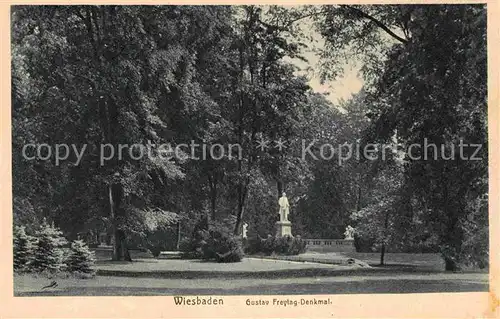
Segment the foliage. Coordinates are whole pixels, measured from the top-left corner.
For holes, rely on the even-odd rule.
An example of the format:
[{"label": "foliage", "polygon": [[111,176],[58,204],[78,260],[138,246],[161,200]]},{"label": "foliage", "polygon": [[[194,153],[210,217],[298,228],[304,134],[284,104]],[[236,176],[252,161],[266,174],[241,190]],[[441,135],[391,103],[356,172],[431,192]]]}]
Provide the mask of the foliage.
[{"label": "foliage", "polygon": [[62,232],[57,228],[48,224],[45,218],[36,234],[36,246],[34,250],[34,255],[32,265],[33,270],[40,272],[46,270],[52,272],[56,272],[65,269],[66,265],[64,262],[64,252],[62,248],[68,241],[62,236]]},{"label": "foliage", "polygon": [[221,263],[239,262],[243,257],[243,253],[241,240],[231,233],[229,233],[220,229],[212,229],[207,233],[205,233],[206,238],[205,243],[202,248],[203,254],[203,259],[208,260],[214,260]]},{"label": "foliage", "polygon": [[[129,259],[128,247],[136,246],[163,249],[170,227],[177,222],[190,238],[182,242],[182,250],[197,258],[232,252],[237,256],[237,238],[245,221],[258,237],[272,233],[277,216],[277,198],[285,190],[292,206],[290,217],[296,233],[313,237],[341,238],[347,224],[356,224],[356,243],[366,242],[370,248],[403,251],[442,250],[449,270],[463,263],[487,266],[487,208],[486,17],[484,5],[326,5],[322,6],[13,6],[12,11],[12,101],[13,197],[14,224],[33,234],[44,218],[55,222],[70,240],[85,232],[94,243],[98,233],[105,232],[113,236],[113,259]],[[321,144],[366,143],[422,144],[423,140],[443,146],[448,153],[458,142],[482,144],[481,161],[411,159],[405,151],[392,154],[386,163],[357,158],[345,161],[303,158],[301,141],[317,141],[311,152],[317,154]],[[358,95],[334,105],[322,95],[312,91],[294,60],[304,60],[307,45],[315,45],[306,20],[316,27],[323,43],[319,72],[325,80],[339,76],[345,59],[360,61],[365,85]],[[193,144],[238,144],[242,149],[224,153],[221,159],[199,160],[205,150],[183,151],[178,157],[166,161],[155,148],[137,160],[138,149],[100,163],[100,145],[148,144],[177,146]],[[23,158],[23,147],[29,143],[72,144],[78,148],[88,145],[81,160],[73,152],[62,161]],[[262,241],[268,251],[300,251],[274,239]],[[265,151],[255,147],[258,140],[283,141],[286,148],[278,149],[272,142]],[[261,250],[260,241],[250,244]],[[473,149],[465,149],[465,155],[472,155]],[[216,251],[215,242],[226,251]]]},{"label": "foliage", "polygon": [[198,220],[190,237],[182,239],[180,245],[180,249],[182,253],[182,257],[188,259],[200,259],[204,257],[203,248],[206,244],[206,240],[208,235],[209,224],[207,218],[202,217]]},{"label": "foliage", "polygon": [[33,244],[34,238],[26,234],[25,227],[21,226],[15,226],[13,236],[13,249],[14,267],[14,271],[18,272],[27,271],[30,269],[33,256]]},{"label": "foliage", "polygon": [[256,254],[262,251],[263,248],[262,245],[264,241],[258,233],[251,233],[246,239],[244,243],[244,252],[249,255]]},{"label": "foliage", "polygon": [[95,257],[93,252],[89,248],[82,240],[76,240],[71,243],[71,248],[70,253],[66,261],[67,266],[67,270],[71,272],[78,272],[82,273],[91,274],[95,273],[95,269],[93,267],[95,261]]},{"label": "foliage", "polygon": [[488,212],[488,198],[486,193],[483,197],[477,198],[475,202],[470,202],[468,206],[469,215],[460,222],[466,238],[462,244],[460,251],[461,256],[460,257],[461,263],[465,266],[474,266],[482,269],[489,267],[489,253]]},{"label": "foliage", "polygon": [[129,207],[131,209],[127,214],[127,221],[124,223],[128,226],[123,228],[127,234],[127,243],[132,246],[138,248],[147,248],[151,250],[155,256],[158,255],[161,250],[165,250],[166,240],[173,240],[168,237],[172,232],[171,227],[179,221],[179,215],[175,213],[158,209],[151,209],[139,210]]},{"label": "foliage", "polygon": [[[55,6],[25,7],[19,6],[12,9],[13,33],[13,125],[15,222],[37,224],[44,216],[56,221],[73,239],[77,233],[94,231],[95,223],[88,221],[105,218],[106,231],[114,237],[114,259],[125,259],[127,247],[148,236],[148,221],[142,212],[182,212],[186,218],[193,212],[205,212],[208,207],[213,217],[224,217],[235,212],[236,220],[233,232],[239,232],[254,176],[260,169],[260,160],[254,146],[256,138],[297,135],[293,130],[309,89],[304,79],[294,75],[294,67],[283,60],[287,56],[297,56],[300,48],[283,37],[282,31],[265,22],[259,7],[195,6]],[[157,150],[151,149],[154,159],[146,155],[137,161],[132,153],[124,151],[120,159],[114,158],[101,165],[98,154],[100,145],[164,144],[178,145],[191,142],[199,143],[239,143],[243,149],[243,158],[199,161],[192,158],[201,155],[199,150],[185,158],[166,161],[159,159]],[[25,143],[69,143],[89,145],[84,157],[78,164],[74,154],[57,165],[53,161],[27,160],[21,156]]]},{"label": "foliage", "polygon": [[180,241],[179,249],[181,253],[181,258],[186,259],[197,259],[201,258],[201,255],[196,254],[196,247],[191,243],[193,243],[191,239],[192,238],[185,238]]},{"label": "foliage", "polygon": [[[145,144],[149,141],[157,145],[168,141],[168,129],[177,129],[172,123],[181,122],[196,113],[203,119],[212,103],[196,81],[197,66],[194,57],[203,52],[210,53],[206,48],[217,42],[219,34],[226,32],[224,18],[229,8],[186,7],[126,6],[43,6],[38,8],[16,7],[13,11],[13,45],[16,52],[14,61],[20,80],[16,80],[14,122],[20,124],[14,128],[16,154],[20,154],[24,141],[55,143],[84,143],[97,149],[89,150],[80,165],[70,165],[77,159],[69,157],[59,170],[53,163],[40,161],[28,162],[21,157],[15,157],[15,187],[16,199],[29,201],[42,206],[41,212],[50,216],[69,231],[75,233],[83,230],[73,228],[98,215],[109,217],[111,232],[115,240],[115,260],[124,258],[127,242],[138,219],[134,212],[157,208],[168,210],[175,205],[170,199],[157,196],[169,190],[171,181],[184,176],[179,167],[180,162],[159,160],[156,148],[152,150],[154,157],[144,156],[137,161],[131,152],[124,152],[120,160],[114,158],[103,165],[99,165],[98,146],[102,144]],[[51,198],[47,191],[56,199],[54,207],[47,207],[42,198]],[[211,23],[211,15],[218,13],[220,26]],[[175,142],[190,137],[188,133],[179,132]],[[32,121],[41,123],[33,128],[22,126]],[[183,25],[198,25],[203,32],[194,28],[184,29]],[[21,184],[32,176],[33,185]]]},{"label": "foliage", "polygon": [[196,259],[213,260],[224,263],[227,262],[239,262],[243,258],[242,241],[233,234],[233,230],[229,225],[221,223],[212,223],[209,226],[203,218],[198,224],[192,237],[181,241],[180,249],[183,253],[183,258]]},{"label": "foliage", "polygon": [[[487,95],[486,66],[486,11],[484,5],[457,6],[453,5],[345,6],[323,7],[324,19],[318,19],[318,28],[327,41],[323,58],[331,63],[340,51],[355,50],[365,65],[363,72],[367,81],[365,85],[366,95],[365,102],[370,125],[365,135],[366,142],[387,142],[394,138],[404,149],[404,164],[401,168],[403,186],[397,195],[402,201],[395,198],[390,201],[403,208],[393,212],[398,216],[392,220],[402,224],[393,223],[391,234],[402,235],[412,221],[411,215],[415,215],[421,228],[437,235],[447,270],[457,269],[464,255],[463,251],[468,235],[462,223],[472,212],[469,204],[484,196],[487,192],[487,125],[486,102]],[[481,160],[468,160],[474,151],[473,147],[465,148],[462,153],[467,159],[460,158],[456,149],[454,159],[448,160],[438,154],[440,148],[444,149],[446,158],[461,143],[482,145],[481,150],[476,156]],[[484,219],[472,220],[477,225],[468,227],[483,229],[488,226]],[[421,149],[408,157],[408,147],[415,144],[422,145]],[[424,142],[437,145],[436,150],[423,150]],[[330,71],[326,64],[326,75],[335,75],[335,69]],[[429,153],[428,158],[424,158],[424,153]]]},{"label": "foliage", "polygon": [[161,251],[171,251],[176,249],[177,245],[177,235],[176,230],[171,227],[164,229],[159,229],[155,231],[148,233],[146,239],[145,237],[146,245],[145,243],[146,248],[150,250],[153,256],[157,257]]},{"label": "foliage", "polygon": [[247,253],[252,254],[257,254],[261,253],[267,255],[271,255],[275,254],[280,255],[297,255],[305,252],[306,246],[306,242],[299,236],[291,237],[293,236],[269,236],[265,239],[258,237],[253,237],[249,238],[247,246],[245,249]]}]

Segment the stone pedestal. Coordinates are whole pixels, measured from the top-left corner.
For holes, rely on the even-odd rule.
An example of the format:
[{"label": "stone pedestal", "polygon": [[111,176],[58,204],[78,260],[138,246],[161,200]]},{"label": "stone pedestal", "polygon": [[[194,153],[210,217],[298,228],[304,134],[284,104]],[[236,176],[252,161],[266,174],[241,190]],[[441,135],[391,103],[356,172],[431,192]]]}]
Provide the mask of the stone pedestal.
[{"label": "stone pedestal", "polygon": [[277,231],[276,235],[281,237],[284,236],[289,235],[287,236],[292,236],[291,227],[291,222],[289,221],[280,221],[276,222]]}]

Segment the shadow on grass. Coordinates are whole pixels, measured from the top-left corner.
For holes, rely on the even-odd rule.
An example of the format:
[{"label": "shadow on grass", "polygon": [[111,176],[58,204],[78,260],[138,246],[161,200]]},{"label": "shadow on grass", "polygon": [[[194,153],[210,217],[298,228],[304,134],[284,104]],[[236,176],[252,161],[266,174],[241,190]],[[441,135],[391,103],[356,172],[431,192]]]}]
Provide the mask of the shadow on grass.
[{"label": "shadow on grass", "polygon": [[71,287],[55,291],[47,291],[16,293],[15,296],[110,296],[169,295],[282,295],[329,294],[361,294],[384,293],[421,293],[444,292],[479,292],[488,291],[488,283],[483,283],[462,281],[458,280],[403,280],[387,279],[385,280],[369,280],[338,282],[297,284],[293,283],[287,284],[275,284],[233,288],[158,288],[136,287],[115,287],[111,286],[101,287]]},{"label": "shadow on grass", "polygon": [[442,273],[442,271],[433,271],[423,272],[418,269],[400,269],[396,270],[392,268],[357,268],[342,270],[336,269],[314,268],[304,268],[302,269],[290,269],[266,271],[177,271],[179,270],[171,271],[167,270],[155,271],[129,271],[101,269],[97,270],[97,275],[102,276],[136,277],[149,278],[187,279],[194,279],[223,278],[227,279],[236,278],[245,278],[268,279],[304,277],[321,277],[365,275],[393,274],[402,273],[408,273],[417,272],[423,274],[430,273]]},{"label": "shadow on grass", "polygon": [[156,263],[160,260],[153,258],[149,258],[147,259],[140,259],[129,261],[123,261],[103,260],[98,260],[94,263],[101,265],[126,265],[136,263]]},{"label": "shadow on grass", "polygon": [[489,269],[470,268],[466,268],[461,270],[451,271],[445,271],[444,266],[440,267],[421,265],[407,264],[396,263],[392,264],[386,264],[382,265],[378,264],[370,264],[371,268],[380,270],[382,269],[396,271],[402,273],[416,273],[416,272],[420,273],[424,272],[425,273],[445,273],[474,274],[480,273],[485,274],[489,274]]}]

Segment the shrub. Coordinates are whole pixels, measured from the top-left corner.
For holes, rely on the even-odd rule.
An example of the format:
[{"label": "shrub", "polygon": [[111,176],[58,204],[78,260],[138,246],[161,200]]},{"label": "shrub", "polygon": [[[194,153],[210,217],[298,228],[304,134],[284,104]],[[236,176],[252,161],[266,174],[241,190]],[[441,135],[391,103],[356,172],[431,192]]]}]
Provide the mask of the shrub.
[{"label": "shrub", "polygon": [[220,229],[211,229],[204,235],[207,235],[205,243],[202,248],[203,252],[203,259],[208,260],[215,260],[222,263],[235,262],[239,262],[243,257],[243,252],[240,240],[230,233],[224,231]]},{"label": "shrub", "polygon": [[36,247],[34,250],[34,258],[32,262],[33,269],[37,271],[49,270],[50,271],[58,271],[64,269],[65,266],[64,261],[64,253],[61,247],[67,243],[66,239],[62,236],[62,232],[53,226],[49,225],[44,218],[39,231],[36,234],[37,241],[36,242]]},{"label": "shrub", "polygon": [[293,238],[291,247],[290,248],[288,252],[289,255],[297,255],[305,252],[306,250],[306,241],[301,238],[300,236],[297,236]]},{"label": "shrub", "polygon": [[188,259],[202,259],[204,255],[203,246],[206,245],[206,240],[208,236],[208,230],[197,230],[192,237],[181,240],[179,247],[179,249],[182,253],[181,258]]},{"label": "shrub", "polygon": [[249,236],[245,242],[244,249],[245,253],[250,254],[254,254],[262,251],[262,245],[263,241],[261,237],[257,234],[256,234],[252,236]]},{"label": "shrub", "polygon": [[182,254],[181,255],[182,257],[186,257],[185,255],[189,254],[191,250],[191,240],[188,238],[183,238],[180,242],[179,246],[179,250]]},{"label": "shrub", "polygon": [[177,231],[170,227],[166,227],[164,228],[159,228],[153,231],[147,233],[145,239],[145,247],[149,249],[155,258],[160,255],[161,251],[175,250],[177,243]]},{"label": "shrub", "polygon": [[191,238],[182,240],[180,244],[180,249],[182,253],[182,258],[191,259],[199,259],[203,258],[203,247],[206,243],[206,240],[208,236],[208,224],[206,218],[201,218],[197,223],[194,228]]},{"label": "shrub", "polygon": [[267,255],[271,255],[274,251],[275,247],[275,237],[273,237],[270,235],[269,234],[267,238],[262,240],[261,247],[261,252]]},{"label": "shrub", "polygon": [[213,260],[220,262],[240,262],[243,256],[242,244],[240,240],[232,234],[230,227],[222,223],[213,223],[209,225],[202,221],[196,226],[191,239],[183,239],[180,244],[180,249],[182,252],[182,258],[196,259]]},{"label": "shrub", "polygon": [[460,257],[460,253],[456,248],[449,245],[442,245],[440,248],[441,255],[445,262],[445,270],[455,271],[460,269],[459,263]]},{"label": "shrub", "polygon": [[466,239],[462,245],[461,254],[461,260],[463,265],[473,267],[477,267],[481,269],[488,268],[489,266],[489,236],[488,229],[489,228],[485,227]]},{"label": "shrub", "polygon": [[194,232],[191,238],[186,238],[182,239],[179,246],[179,250],[181,251],[181,258],[186,259],[202,259],[204,256],[203,247],[206,243],[206,239],[208,236],[208,231],[200,229]]},{"label": "shrub", "polygon": [[249,243],[246,249],[249,253],[262,253],[266,255],[270,255],[274,254],[281,255],[297,255],[304,252],[306,247],[306,242],[299,236],[294,237],[290,236],[274,236],[268,235],[267,239],[263,239],[258,237],[249,239],[248,243]]},{"label": "shrub", "polygon": [[95,262],[95,258],[94,254],[85,243],[81,240],[76,240],[71,243],[71,251],[69,256],[66,262],[68,271],[89,274],[94,274],[95,272],[93,266]]},{"label": "shrub", "polygon": [[26,234],[24,226],[15,226],[13,236],[13,243],[14,265],[14,271],[20,272],[24,271],[28,271],[31,265],[32,260],[33,248],[33,237]]}]

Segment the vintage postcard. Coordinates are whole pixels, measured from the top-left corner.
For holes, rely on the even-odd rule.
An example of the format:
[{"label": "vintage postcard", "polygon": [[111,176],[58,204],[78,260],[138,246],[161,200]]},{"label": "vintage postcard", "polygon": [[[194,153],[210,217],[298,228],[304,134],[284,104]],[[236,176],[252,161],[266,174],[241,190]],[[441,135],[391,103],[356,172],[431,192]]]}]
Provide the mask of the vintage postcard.
[{"label": "vintage postcard", "polygon": [[288,317],[368,318],[383,317],[486,318],[498,316],[498,215],[495,211],[498,188],[498,117],[498,5],[492,1],[392,2],[275,2],[263,3],[62,2],[33,3],[23,1],[2,4],[2,200],[3,306],[2,318],[107,317]]}]

